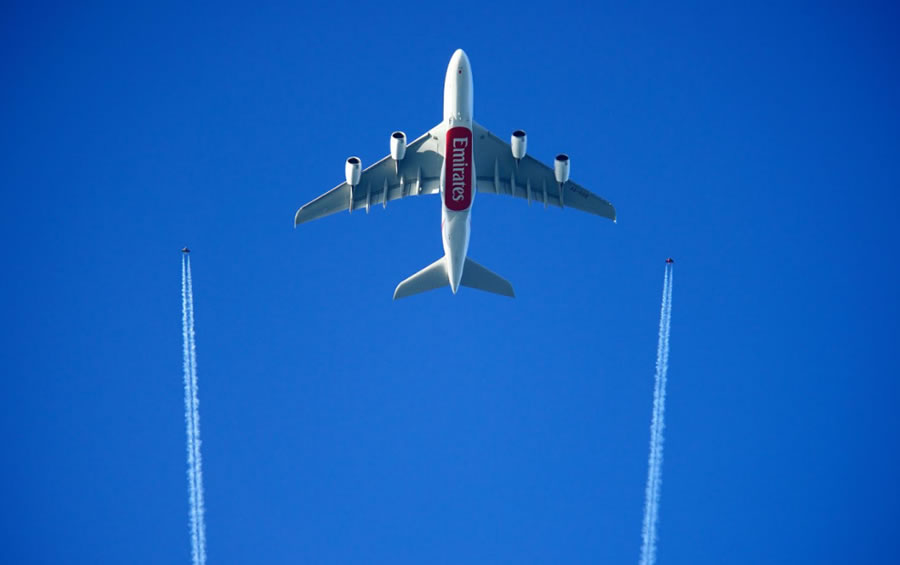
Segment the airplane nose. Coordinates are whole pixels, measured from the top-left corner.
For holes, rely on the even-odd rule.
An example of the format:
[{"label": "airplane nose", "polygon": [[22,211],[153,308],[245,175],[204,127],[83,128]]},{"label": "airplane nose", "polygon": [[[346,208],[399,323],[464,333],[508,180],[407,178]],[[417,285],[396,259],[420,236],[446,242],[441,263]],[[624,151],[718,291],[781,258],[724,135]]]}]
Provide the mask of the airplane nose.
[{"label": "airplane nose", "polygon": [[459,69],[459,71],[468,71],[470,64],[467,55],[463,49],[457,49],[454,53],[451,59],[451,64]]}]

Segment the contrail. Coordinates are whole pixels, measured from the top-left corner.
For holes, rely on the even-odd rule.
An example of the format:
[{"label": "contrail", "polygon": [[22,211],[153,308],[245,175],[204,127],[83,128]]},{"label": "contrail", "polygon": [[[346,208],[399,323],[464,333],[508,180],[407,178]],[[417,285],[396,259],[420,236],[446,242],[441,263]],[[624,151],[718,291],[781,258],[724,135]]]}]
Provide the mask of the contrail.
[{"label": "contrail", "polygon": [[191,537],[192,547],[192,559],[194,564],[198,564],[199,554],[196,503],[196,485],[194,479],[194,442],[192,406],[192,374],[188,309],[187,264],[184,258],[182,264],[182,296],[183,348],[184,391],[185,397],[185,419],[186,425],[188,474]]},{"label": "contrail", "polygon": [[192,400],[192,412],[194,447],[194,478],[196,485],[196,506],[199,554],[199,564],[206,564],[206,538],[204,492],[203,483],[199,411],[197,365],[194,320],[194,310],[190,256],[186,257],[187,270],[188,303],[192,388],[191,392]]},{"label": "contrail", "polygon": [[192,550],[192,560],[195,565],[203,565],[206,561],[206,548],[202,472],[202,461],[200,446],[196,352],[194,324],[194,311],[190,257],[184,257],[182,265],[183,349],[184,356],[185,408],[189,494]]},{"label": "contrail", "polygon": [[661,307],[652,419],[651,426],[650,451],[648,465],[648,474],[645,497],[645,507],[642,534],[641,565],[654,565],[656,558],[656,548],[658,513],[661,488],[661,478],[663,454],[663,437],[667,371],[668,367],[670,326],[671,318],[673,273],[671,264],[666,264]]}]

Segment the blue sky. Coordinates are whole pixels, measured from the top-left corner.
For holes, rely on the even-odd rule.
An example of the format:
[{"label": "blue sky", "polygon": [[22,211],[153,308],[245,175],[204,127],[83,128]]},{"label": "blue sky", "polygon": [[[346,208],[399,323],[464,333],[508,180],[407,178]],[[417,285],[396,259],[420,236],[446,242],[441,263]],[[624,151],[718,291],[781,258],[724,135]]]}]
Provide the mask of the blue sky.
[{"label": "blue sky", "polygon": [[[897,229],[900,141],[897,8],[889,3],[790,4],[734,9],[716,3],[599,5],[460,2],[297,7],[7,3],[2,10],[2,234],[5,245],[3,377],[0,561],[11,563],[176,563],[190,560],[181,365],[180,247],[193,248],[209,563],[632,563],[638,561],[663,260],[676,257],[671,359],[658,557],[660,563],[891,562],[899,559],[898,369]],[[502,138],[518,127],[529,132],[529,153],[546,161],[562,150],[572,156],[572,178],[617,205],[618,225],[571,210],[548,209],[489,194],[475,200],[470,255],[514,283],[515,301],[463,289],[456,297],[444,290],[392,303],[395,284],[440,256],[439,199],[423,197],[291,228],[295,209],[340,182],[348,154],[370,163],[387,154],[389,133],[401,128],[413,139],[440,120],[443,73],[454,48],[466,49],[475,75],[475,118]]]}]

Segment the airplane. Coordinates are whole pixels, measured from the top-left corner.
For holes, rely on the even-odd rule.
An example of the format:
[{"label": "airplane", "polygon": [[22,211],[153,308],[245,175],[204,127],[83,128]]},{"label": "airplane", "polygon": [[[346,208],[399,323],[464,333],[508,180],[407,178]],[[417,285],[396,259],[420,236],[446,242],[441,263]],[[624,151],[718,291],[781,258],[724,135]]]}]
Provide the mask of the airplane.
[{"label": "airplane", "polygon": [[184,247],[181,251],[186,254],[190,253],[190,249],[188,247]]},{"label": "airplane", "polygon": [[670,257],[671,258],[667,258],[666,261],[667,264],[672,264],[674,263],[674,259]]},{"label": "airplane", "polygon": [[440,193],[442,202],[441,227],[444,256],[400,283],[394,291],[394,300],[450,285],[453,295],[463,286],[510,297],[515,297],[512,285],[505,279],[467,257],[470,238],[470,215],[476,192],[508,195],[559,207],[570,207],[616,221],[616,211],[612,204],[569,179],[570,160],[567,154],[556,155],[552,169],[526,154],[526,132],[515,130],[508,144],[473,120],[473,75],[468,57],[462,49],[456,49],[451,58],[444,78],[443,121],[407,145],[405,132],[394,131],[390,137],[390,154],[362,171],[360,157],[352,156],[345,161],[345,182],[301,207],[295,214],[294,226],[345,210],[351,211],[379,204],[386,208],[388,201],[414,196]]}]

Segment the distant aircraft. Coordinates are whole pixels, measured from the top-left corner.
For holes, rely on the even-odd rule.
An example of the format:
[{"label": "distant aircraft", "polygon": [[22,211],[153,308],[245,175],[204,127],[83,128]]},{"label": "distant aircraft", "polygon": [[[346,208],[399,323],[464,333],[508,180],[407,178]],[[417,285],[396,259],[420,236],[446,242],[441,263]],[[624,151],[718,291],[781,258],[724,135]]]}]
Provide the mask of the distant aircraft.
[{"label": "distant aircraft", "polygon": [[674,259],[670,257],[671,258],[667,258],[666,261],[667,264],[672,264],[674,263]]},{"label": "distant aircraft", "polygon": [[[296,213],[294,221],[296,225],[341,211],[363,208],[368,212],[371,205],[416,195],[441,193],[442,197],[442,215],[441,228],[444,256],[399,284],[394,293],[394,300],[449,285],[454,295],[460,285],[512,297],[515,292],[508,281],[467,257],[470,234],[470,213],[476,191],[515,196],[561,207],[568,206],[616,221],[616,210],[609,202],[569,180],[570,160],[566,154],[557,155],[552,169],[526,154],[526,133],[522,130],[513,131],[509,144],[503,141],[473,120],[473,78],[468,56],[459,48],[452,56],[445,75],[443,121],[408,145],[405,133],[397,131],[390,136],[390,154],[362,171],[359,157],[349,157],[345,164],[345,182],[301,207]],[[366,242],[367,247],[380,242]]]},{"label": "distant aircraft", "polygon": [[184,247],[181,251],[184,253],[190,253],[190,249],[188,247]]}]

